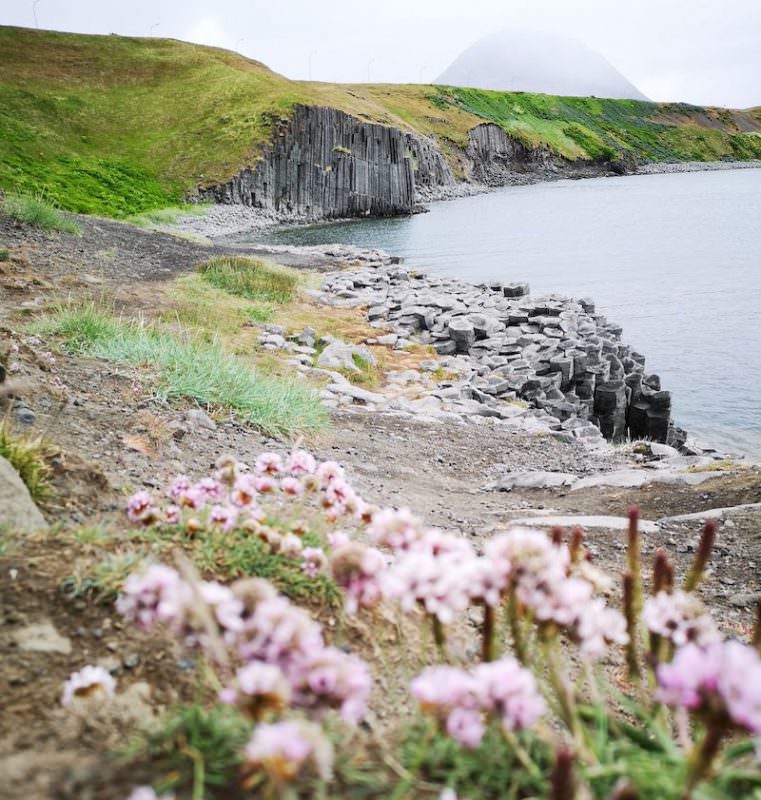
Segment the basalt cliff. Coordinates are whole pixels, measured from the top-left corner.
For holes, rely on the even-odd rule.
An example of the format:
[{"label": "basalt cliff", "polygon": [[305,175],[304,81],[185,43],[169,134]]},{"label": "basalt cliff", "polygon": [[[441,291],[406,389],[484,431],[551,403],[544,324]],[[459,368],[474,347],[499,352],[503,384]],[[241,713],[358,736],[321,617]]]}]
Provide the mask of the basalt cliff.
[{"label": "basalt cliff", "polygon": [[462,173],[459,181],[435,138],[363,120],[336,109],[327,107],[297,106],[291,119],[280,121],[257,163],[244,169],[222,184],[199,188],[198,198],[220,203],[241,204],[308,219],[325,219],[364,216],[387,216],[413,213],[424,199],[434,199],[464,192],[472,185],[498,186],[567,177],[588,177],[626,172],[635,168],[635,161],[603,159],[570,161],[541,146],[532,149],[491,122],[477,125],[468,132],[468,145],[454,153],[449,142],[450,158],[454,158]]}]

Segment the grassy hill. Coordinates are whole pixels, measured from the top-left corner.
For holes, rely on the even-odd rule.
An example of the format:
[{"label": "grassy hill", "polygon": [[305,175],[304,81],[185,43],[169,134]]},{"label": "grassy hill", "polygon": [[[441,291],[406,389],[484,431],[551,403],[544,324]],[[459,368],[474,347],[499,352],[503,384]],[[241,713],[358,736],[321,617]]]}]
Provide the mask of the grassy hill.
[{"label": "grassy hill", "polygon": [[296,103],[332,106],[364,119],[436,136],[456,167],[456,149],[466,146],[468,129],[488,119],[532,146],[546,146],[568,159],[614,158],[627,151],[644,160],[700,160],[761,158],[761,108],[744,112],[684,105],[563,97],[414,85],[340,85],[289,81],[261,64],[228,51],[170,40],[66,34],[0,26],[0,189],[41,192],[67,210],[119,217],[176,203],[195,187],[223,181],[255,161],[278,119],[287,118]]}]

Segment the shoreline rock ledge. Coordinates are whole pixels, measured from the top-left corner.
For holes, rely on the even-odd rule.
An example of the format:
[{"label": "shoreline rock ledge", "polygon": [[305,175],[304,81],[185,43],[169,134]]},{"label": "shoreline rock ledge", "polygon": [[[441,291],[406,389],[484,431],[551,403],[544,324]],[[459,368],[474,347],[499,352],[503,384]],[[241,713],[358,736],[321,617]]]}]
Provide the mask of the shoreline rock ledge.
[{"label": "shoreline rock ledge", "polygon": [[327,274],[321,297],[334,305],[367,306],[370,325],[395,332],[397,348],[411,341],[431,345],[460,376],[459,380],[441,381],[435,393],[442,397],[468,399],[494,408],[519,399],[553,417],[552,429],[573,439],[604,437],[613,442],[644,438],[682,448],[688,435],[671,420],[671,394],[661,388],[659,376],[645,372],[645,357],[621,341],[622,328],[597,312],[592,299],[578,300],[557,295],[532,297],[526,283],[493,282],[477,284],[435,276],[388,261],[374,266]]}]

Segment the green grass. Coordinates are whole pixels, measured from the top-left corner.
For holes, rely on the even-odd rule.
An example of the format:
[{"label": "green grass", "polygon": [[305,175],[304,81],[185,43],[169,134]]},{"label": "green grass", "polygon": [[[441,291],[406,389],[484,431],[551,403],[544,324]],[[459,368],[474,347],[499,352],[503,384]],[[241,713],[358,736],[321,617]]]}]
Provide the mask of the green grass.
[{"label": "green grass", "polygon": [[[227,582],[244,577],[255,576],[267,579],[284,595],[294,602],[335,612],[341,608],[342,594],[334,582],[325,575],[310,577],[303,572],[300,561],[271,551],[271,547],[246,530],[234,529],[221,538],[217,530],[200,529],[191,540],[185,532],[165,526],[133,528],[124,533],[111,533],[94,528],[84,528],[71,531],[65,535],[79,543],[97,548],[101,555],[97,558],[88,557],[77,563],[69,576],[62,582],[61,589],[68,598],[85,598],[98,603],[112,602],[120,592],[126,578],[132,572],[139,571],[148,557],[169,559],[178,548],[182,549],[204,576]],[[314,532],[303,535],[304,546],[325,546],[322,538]],[[272,519],[267,524],[285,534],[290,528],[288,522]]]},{"label": "green grass", "polygon": [[254,372],[242,361],[226,352],[219,343],[202,341],[185,332],[118,318],[93,306],[65,309],[37,324],[36,330],[62,337],[67,349],[74,354],[89,355],[112,361],[157,369],[159,395],[166,400],[191,400],[208,407],[235,411],[243,420],[272,435],[293,436],[318,432],[326,426],[328,415],[316,393],[291,379],[283,379]]},{"label": "green grass", "polygon": [[251,722],[230,706],[216,706],[208,710],[197,704],[177,707],[162,719],[159,729],[147,735],[141,746],[134,748],[131,754],[133,758],[142,756],[158,767],[165,778],[157,787],[160,793],[192,789],[192,798],[226,798],[239,795],[231,787],[237,783],[238,771],[243,758],[243,748],[251,733]]},{"label": "green grass", "polygon": [[123,218],[176,205],[200,187],[218,184],[255,162],[280,122],[290,117],[296,104],[331,106],[364,119],[436,137],[457,175],[462,172],[458,155],[467,144],[469,129],[489,120],[533,146],[545,146],[568,158],[617,158],[628,152],[644,159],[667,160],[733,158],[746,159],[761,156],[761,110],[739,111],[674,104],[559,97],[413,85],[345,85],[291,82],[259,63],[231,52],[172,40],[83,35],[0,26],[0,188],[19,193],[43,191],[46,197],[65,210]]},{"label": "green grass", "polygon": [[211,259],[199,267],[202,278],[214,287],[243,298],[288,305],[293,299],[298,287],[298,272],[278,265],[270,264],[255,258],[228,256],[221,256]]},{"label": "green grass", "polygon": [[[683,104],[662,104],[629,100],[553,96],[527,93],[507,93],[465,88],[439,87],[432,97],[443,111],[453,106],[494,123],[530,147],[544,146],[569,159],[595,159],[614,160],[628,154],[652,161],[673,160],[677,161],[761,158],[761,115],[757,112],[738,112],[714,108],[704,108]],[[745,132],[739,123],[747,119],[756,131]]]},{"label": "green grass", "polygon": [[21,194],[7,194],[0,202],[0,211],[18,220],[45,230],[55,230],[78,235],[81,231],[79,225],[68,219],[50,203],[39,195]]},{"label": "green grass", "polygon": [[7,262],[10,257],[9,250],[5,247],[0,247],[0,262]]},{"label": "green grass", "polygon": [[31,437],[15,434],[6,418],[0,424],[0,456],[4,457],[16,470],[29,491],[33,500],[38,503],[47,501],[54,495],[51,483],[51,470],[47,460],[49,449],[40,435]]},{"label": "green grass", "polygon": [[182,218],[188,216],[204,216],[207,212],[207,204],[200,204],[189,203],[178,206],[173,206],[151,210],[129,216],[126,221],[145,229],[153,229],[173,226]]}]

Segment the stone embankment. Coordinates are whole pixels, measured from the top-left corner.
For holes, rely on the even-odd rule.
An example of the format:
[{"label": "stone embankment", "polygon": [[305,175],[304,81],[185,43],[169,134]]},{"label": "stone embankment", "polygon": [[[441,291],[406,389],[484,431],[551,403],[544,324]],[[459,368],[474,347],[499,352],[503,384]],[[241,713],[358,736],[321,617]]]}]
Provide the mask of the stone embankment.
[{"label": "stone embankment", "polygon": [[402,348],[412,341],[431,345],[442,358],[435,369],[449,370],[454,377],[438,383],[424,393],[431,410],[472,413],[509,419],[519,415],[522,400],[549,429],[571,440],[605,438],[614,442],[644,438],[681,447],[686,434],[671,423],[671,394],[661,389],[659,376],[645,373],[645,358],[621,342],[622,328],[595,312],[594,302],[557,296],[531,297],[526,284],[493,283],[476,285],[454,279],[434,277],[395,263],[329,274],[324,281],[321,299],[332,304],[367,305],[370,325],[386,331],[377,337],[377,343]]}]

